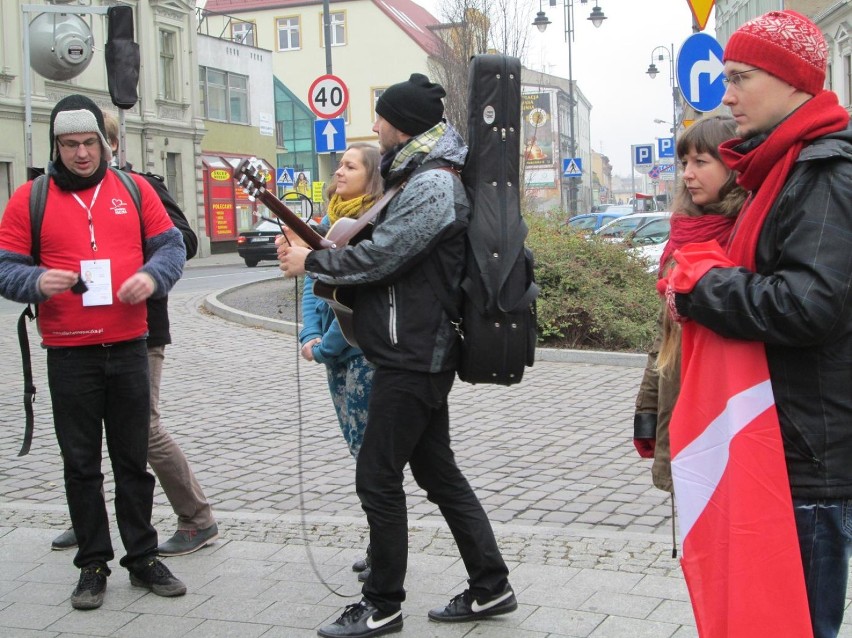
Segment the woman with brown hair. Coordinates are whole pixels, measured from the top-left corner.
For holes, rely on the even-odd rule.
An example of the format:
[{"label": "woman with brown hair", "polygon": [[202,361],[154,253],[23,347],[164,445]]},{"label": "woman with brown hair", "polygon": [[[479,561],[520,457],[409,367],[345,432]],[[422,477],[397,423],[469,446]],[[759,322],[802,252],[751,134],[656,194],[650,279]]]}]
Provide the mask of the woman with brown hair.
[{"label": "woman with brown hair", "polygon": [[[675,211],[671,218],[671,235],[660,261],[659,274],[662,279],[674,265],[673,252],[686,244],[716,239],[723,248],[730,238],[736,217],[745,200],[746,192],[736,184],[736,173],[727,168],[721,159],[718,148],[721,143],[736,136],[734,119],[726,116],[711,116],[700,120],[687,129],[678,141],[676,151],[682,167],[682,178],[674,204]],[[680,326],[672,320],[663,301],[659,322],[659,332],[651,351],[636,401],[636,412],[634,416],[634,444],[641,458],[653,458],[652,481],[657,488],[671,493],[673,489],[668,426],[680,389]]]}]

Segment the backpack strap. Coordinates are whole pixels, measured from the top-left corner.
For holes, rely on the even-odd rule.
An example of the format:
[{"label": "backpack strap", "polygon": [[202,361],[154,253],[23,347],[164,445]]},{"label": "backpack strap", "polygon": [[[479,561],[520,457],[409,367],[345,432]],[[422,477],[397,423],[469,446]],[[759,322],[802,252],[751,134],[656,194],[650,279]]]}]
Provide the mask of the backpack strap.
[{"label": "backpack strap", "polygon": [[33,405],[35,401],[36,389],[33,382],[33,378],[28,335],[27,331],[26,320],[34,321],[38,313],[32,310],[32,306],[28,304],[20,315],[17,324],[17,330],[21,352],[24,381],[24,395],[23,400],[25,411],[25,428],[23,444],[17,456],[24,456],[29,452],[32,442],[34,427],[34,418]]},{"label": "backpack strap", "polygon": [[[29,341],[26,322],[35,320],[38,315],[38,304],[27,304],[20,316],[17,323],[17,331],[22,360],[22,368],[24,380],[24,393],[23,400],[25,411],[25,426],[24,439],[18,456],[23,456],[29,453],[32,441],[34,429],[34,418],[33,405],[35,401],[36,389],[33,379]],[[40,175],[33,180],[30,196],[29,205],[31,232],[31,255],[36,266],[40,263],[40,235],[49,184],[49,179],[47,175]]]},{"label": "backpack strap", "polygon": [[49,185],[49,176],[42,174],[34,179],[30,195],[29,206],[31,233],[31,255],[36,266],[40,263],[40,235],[46,202]]},{"label": "backpack strap", "polygon": [[[445,286],[441,284],[437,266],[433,260],[427,258],[423,268],[425,275],[455,330],[463,341],[464,335],[462,323],[463,319],[459,310]],[[442,158],[438,158],[423,163],[411,173],[408,179],[419,173],[431,170],[442,170],[450,173],[460,178],[458,169],[450,162]]]},{"label": "backpack strap", "polygon": [[144,240],[144,224],[142,224],[142,215],[141,194],[138,186],[129,174],[110,165],[109,169],[117,176],[131,196],[140,217],[140,222],[143,226],[143,242]]}]

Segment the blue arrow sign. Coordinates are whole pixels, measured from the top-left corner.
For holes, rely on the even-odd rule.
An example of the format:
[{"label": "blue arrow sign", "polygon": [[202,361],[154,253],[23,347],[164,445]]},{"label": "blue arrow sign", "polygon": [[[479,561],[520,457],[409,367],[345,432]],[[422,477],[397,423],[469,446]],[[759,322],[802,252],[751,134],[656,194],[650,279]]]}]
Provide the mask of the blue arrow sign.
[{"label": "blue arrow sign", "polygon": [[669,138],[658,138],[658,151],[657,155],[659,159],[668,158],[675,158],[675,151],[674,136]]},{"label": "blue arrow sign", "polygon": [[345,122],[343,118],[327,119],[323,119],[314,121],[314,130],[317,153],[323,153],[340,152],[346,150]]},{"label": "blue arrow sign", "polygon": [[677,58],[677,77],[681,93],[686,101],[696,110],[702,112],[712,111],[721,104],[725,91],[722,60],[723,48],[716,39],[705,33],[695,33],[684,41]]},{"label": "blue arrow sign", "polygon": [[562,173],[563,177],[573,178],[582,177],[582,158],[564,158],[562,164]]}]

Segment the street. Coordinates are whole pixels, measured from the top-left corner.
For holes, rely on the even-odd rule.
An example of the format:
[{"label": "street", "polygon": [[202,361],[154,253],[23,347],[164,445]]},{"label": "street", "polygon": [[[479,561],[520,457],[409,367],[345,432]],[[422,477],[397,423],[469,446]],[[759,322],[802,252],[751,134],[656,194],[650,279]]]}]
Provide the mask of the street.
[{"label": "street", "polygon": [[[24,426],[20,362],[13,313],[1,314],[0,432],[0,636],[19,636],[23,627],[48,637],[63,632],[79,635],[238,636],[312,637],[316,627],[334,618],[359,588],[349,566],[367,545],[367,528],[354,488],[354,465],[340,433],[328,394],[323,366],[300,360],[293,336],[231,323],[200,308],[207,294],[231,284],[277,275],[277,269],[195,265],[170,295],[173,345],[168,346],[161,393],[163,424],[180,443],[213,507],[220,530],[219,542],[190,556],[167,559],[171,568],[188,583],[189,593],[179,600],[164,600],[131,587],[116,560],[104,608],[96,612],[74,612],[67,602],[77,576],[69,553],[49,551],[50,539],[68,525],[59,453],[53,436],[43,354],[34,344],[36,431],[31,454],[17,458]],[[630,441],[633,403],[641,367],[539,360],[517,387],[473,386],[457,382],[450,397],[452,429],[457,460],[489,514],[520,602],[519,612],[491,621],[447,627],[428,622],[425,611],[464,588],[464,571],[441,515],[408,477],[407,482],[410,556],[405,636],[540,638],[544,636],[690,638],[696,633],[678,561],[671,557],[671,507],[667,496],[651,486],[649,461],[638,458]],[[173,533],[175,517],[158,486],[155,493],[154,522],[162,538]],[[107,501],[114,497],[111,473],[105,463]],[[117,557],[122,555],[121,542],[112,526]]]}]

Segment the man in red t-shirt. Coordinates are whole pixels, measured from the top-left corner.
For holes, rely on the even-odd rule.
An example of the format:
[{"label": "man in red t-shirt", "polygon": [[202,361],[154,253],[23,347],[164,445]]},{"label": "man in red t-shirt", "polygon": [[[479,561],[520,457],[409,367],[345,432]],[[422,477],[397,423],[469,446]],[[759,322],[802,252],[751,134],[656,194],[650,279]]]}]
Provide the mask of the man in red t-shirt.
[{"label": "man in red t-shirt", "polygon": [[29,203],[32,181],[20,186],[11,197],[0,222],[0,295],[16,302],[39,304],[39,328],[47,355],[47,367],[56,434],[63,458],[66,496],[79,547],[73,563],[82,571],[70,601],[76,609],[95,609],[102,604],[113,553],[104,496],[101,463],[102,436],[105,431],[115,482],[115,515],[126,553],[119,563],[129,570],[131,583],[165,597],[185,594],[186,587],[157,558],[157,534],[151,523],[154,482],[146,464],[149,417],[146,299],[165,295],[180,277],[185,259],[184,243],[152,187],[142,177],[132,176],[141,195],[141,210],[137,211],[131,195],[108,165],[112,150],[106,140],[102,111],[89,98],[71,94],[57,103],[50,116],[49,186],[40,236],[40,264],[33,264]]}]

